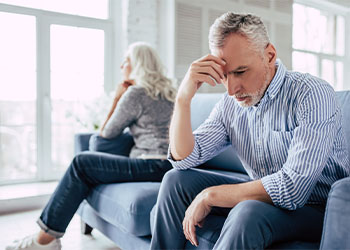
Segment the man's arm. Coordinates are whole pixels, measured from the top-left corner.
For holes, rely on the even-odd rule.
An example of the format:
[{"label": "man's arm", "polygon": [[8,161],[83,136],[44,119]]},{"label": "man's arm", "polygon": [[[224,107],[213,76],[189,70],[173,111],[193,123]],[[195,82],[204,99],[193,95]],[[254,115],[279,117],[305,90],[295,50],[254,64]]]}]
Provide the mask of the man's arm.
[{"label": "man's arm", "polygon": [[175,160],[181,160],[187,157],[193,151],[194,145],[194,137],[192,133],[191,121],[190,102],[178,98],[175,103],[173,116],[171,122],[169,131],[170,135],[170,147],[172,158]]},{"label": "man's arm", "polygon": [[222,68],[225,64],[225,62],[219,58],[211,55],[208,55],[192,63],[185,77],[180,86],[175,103],[174,111],[169,131],[170,147],[171,154],[174,160],[181,160],[190,155],[193,150],[195,143],[194,137],[192,133],[190,108],[192,99],[199,87],[205,82],[206,82],[213,86],[217,84],[214,82],[220,83],[224,77],[223,70]]},{"label": "man's arm", "polygon": [[265,190],[262,184],[261,180],[257,180],[238,184],[230,184],[215,186],[206,189],[202,192],[208,193],[206,202],[211,206],[231,208],[238,204],[240,202],[246,200],[256,200],[268,203],[273,204],[271,199]]},{"label": "man's arm", "polygon": [[[334,154],[335,150],[339,150],[342,143],[339,136],[339,132],[341,125],[341,111],[336,101],[333,89],[324,82],[318,85],[314,85],[317,87],[310,88],[299,95],[301,99],[296,112],[296,117],[298,126],[288,133],[292,135],[290,139],[283,137],[291,142],[288,145],[288,156],[281,169],[274,173],[263,177],[261,180],[267,193],[269,194],[274,204],[278,207],[290,210],[294,210],[304,206],[309,199],[326,165],[345,164],[335,157],[330,162],[330,155]],[[327,172],[328,181],[336,177],[338,173]],[[317,196],[321,197],[327,193],[325,186],[322,188],[326,193],[322,195],[320,188],[317,192]],[[312,82],[320,81],[313,78],[306,80]]]}]

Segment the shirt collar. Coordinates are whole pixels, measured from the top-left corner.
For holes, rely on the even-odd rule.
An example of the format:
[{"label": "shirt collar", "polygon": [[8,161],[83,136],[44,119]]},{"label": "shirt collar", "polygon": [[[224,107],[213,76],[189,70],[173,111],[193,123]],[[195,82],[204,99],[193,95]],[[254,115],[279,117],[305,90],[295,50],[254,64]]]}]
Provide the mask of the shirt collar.
[{"label": "shirt collar", "polygon": [[280,59],[277,59],[275,64],[277,69],[275,74],[266,91],[266,95],[271,99],[273,99],[278,93],[283,83],[287,72],[286,68],[283,64]]}]

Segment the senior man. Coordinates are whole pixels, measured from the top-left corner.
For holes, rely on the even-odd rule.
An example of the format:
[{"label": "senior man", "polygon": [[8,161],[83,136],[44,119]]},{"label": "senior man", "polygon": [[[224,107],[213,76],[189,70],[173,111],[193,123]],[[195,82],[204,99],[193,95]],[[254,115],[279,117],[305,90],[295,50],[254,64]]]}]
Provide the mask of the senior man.
[{"label": "senior man", "polygon": [[[334,91],[328,83],[311,75],[288,71],[277,57],[276,50],[269,40],[265,26],[259,17],[251,15],[242,15],[229,12],[218,18],[210,29],[209,38],[210,54],[192,63],[179,89],[170,128],[170,144],[169,159],[175,169],[167,173],[163,180],[158,198],[152,235],[151,249],[183,249],[187,239],[197,247],[196,226],[205,227],[205,218],[214,209],[224,211],[230,209],[214,249],[262,249],[278,241],[300,240],[313,241],[319,240],[321,236],[325,205],[330,186],[337,180],[349,175],[349,163],[341,123],[341,111],[336,101]],[[191,123],[190,103],[197,90],[205,82],[213,86],[223,83],[227,91],[212,111],[209,117],[199,128],[192,132]],[[243,183],[233,177],[191,168],[199,165],[219,154],[228,146],[234,147],[251,180]]]}]

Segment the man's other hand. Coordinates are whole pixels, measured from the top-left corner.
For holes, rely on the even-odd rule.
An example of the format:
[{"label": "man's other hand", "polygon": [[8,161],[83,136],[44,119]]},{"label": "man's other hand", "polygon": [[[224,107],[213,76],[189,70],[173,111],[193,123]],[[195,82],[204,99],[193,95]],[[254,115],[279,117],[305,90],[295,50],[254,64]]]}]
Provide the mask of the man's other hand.
[{"label": "man's other hand", "polygon": [[185,213],[185,217],[183,221],[183,229],[186,239],[190,241],[192,245],[198,246],[198,243],[195,230],[196,232],[195,226],[197,226],[202,227],[204,223],[205,218],[210,212],[212,208],[208,203],[208,193],[205,189],[202,192],[198,194],[186,211]]}]

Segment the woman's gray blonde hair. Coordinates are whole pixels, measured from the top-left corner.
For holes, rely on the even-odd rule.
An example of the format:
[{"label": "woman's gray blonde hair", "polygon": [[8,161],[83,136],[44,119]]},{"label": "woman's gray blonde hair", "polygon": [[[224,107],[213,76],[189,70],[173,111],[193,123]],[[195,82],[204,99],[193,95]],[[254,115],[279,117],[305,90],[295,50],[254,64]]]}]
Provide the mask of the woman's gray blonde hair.
[{"label": "woman's gray blonde hair", "polygon": [[130,45],[125,56],[129,57],[132,69],[130,76],[131,79],[135,80],[137,86],[143,87],[146,91],[149,96],[154,99],[164,98],[172,102],[174,102],[176,95],[176,90],[172,83],[171,79],[167,78],[165,75],[165,70],[159,57],[155,50],[148,44],[144,42],[137,42]]},{"label": "woman's gray blonde hair", "polygon": [[266,47],[270,42],[266,27],[265,26],[260,17],[254,15],[248,14],[236,14],[232,12],[227,12],[216,19],[212,26],[210,27],[209,36],[209,46],[211,50],[218,48],[223,48],[225,40],[230,34],[239,34],[246,37],[251,43],[259,52],[263,52]]}]

